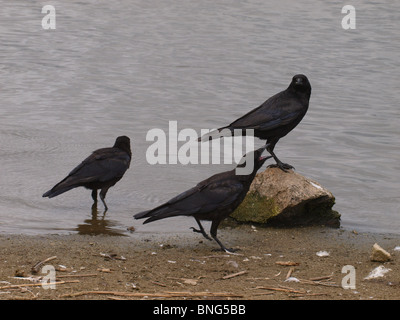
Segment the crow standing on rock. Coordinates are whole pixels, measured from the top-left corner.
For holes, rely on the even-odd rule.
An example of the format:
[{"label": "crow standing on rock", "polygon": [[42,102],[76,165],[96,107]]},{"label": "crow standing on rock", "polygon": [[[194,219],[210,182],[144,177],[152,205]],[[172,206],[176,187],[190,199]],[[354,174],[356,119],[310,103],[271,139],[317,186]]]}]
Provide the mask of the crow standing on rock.
[{"label": "crow standing on rock", "polygon": [[148,218],[144,222],[144,224],[161,219],[177,216],[190,216],[194,217],[200,229],[192,228],[194,232],[201,233],[206,239],[211,240],[204,230],[200,220],[205,220],[212,221],[210,232],[211,236],[219,245],[221,249],[227,252],[233,252],[233,249],[227,249],[220,241],[217,237],[217,229],[221,221],[228,217],[243,201],[258,170],[269,157],[263,157],[262,154],[265,149],[265,146],[245,155],[237,167],[247,167],[246,161],[253,161],[252,170],[250,174],[246,175],[241,175],[237,174],[236,169],[229,171],[216,174],[205,180],[200,182],[194,187],[182,193],[163,204],[151,210],[138,213],[134,215],[135,219],[139,219]]},{"label": "crow standing on rock", "polygon": [[99,149],[95,151],[80,164],[71,171],[67,177],[57,184],[50,190],[43,194],[43,197],[47,197],[52,198],[74,188],[82,186],[92,190],[92,197],[94,201],[93,207],[97,204],[97,192],[100,188],[100,198],[104,205],[106,212],[108,208],[105,201],[106,194],[109,188],[115,185],[123,176],[130,165],[132,153],[131,154],[130,139],[126,136],[121,136],[117,138],[113,147]]},{"label": "crow standing on rock", "polygon": [[246,134],[246,129],[254,129],[254,136],[266,141],[266,149],[276,161],[276,165],[269,165],[278,167],[284,171],[287,169],[293,169],[293,166],[280,161],[273,151],[275,146],[279,139],[285,136],[298,125],[308,110],[310,95],[311,97],[311,87],[310,83],[305,75],[299,74],[293,77],[289,87],[285,90],[271,97],[257,108],[249,112],[229,125],[218,129],[207,134],[200,138],[199,141],[206,141],[215,137],[221,137],[218,133],[225,129],[232,131],[237,129],[242,130],[242,135]]}]

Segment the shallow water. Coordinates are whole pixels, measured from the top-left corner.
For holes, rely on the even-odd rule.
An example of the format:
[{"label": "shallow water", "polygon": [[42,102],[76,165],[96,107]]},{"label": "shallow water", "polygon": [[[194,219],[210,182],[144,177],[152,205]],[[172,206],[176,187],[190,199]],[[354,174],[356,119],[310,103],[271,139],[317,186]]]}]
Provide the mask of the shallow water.
[{"label": "shallow water", "polygon": [[[342,4],[337,2],[256,1],[250,0],[233,4],[227,1],[132,1],[120,0],[100,4],[96,1],[73,2],[51,1],[56,10],[56,30],[42,30],[41,1],[3,1],[0,16],[0,95],[1,107],[0,130],[0,165],[2,169],[0,184],[0,234],[87,233],[129,234],[125,228],[134,225],[138,232],[191,232],[192,219],[169,219],[145,226],[131,218],[134,213],[154,207],[212,174],[232,167],[232,165],[148,165],[145,152],[152,142],[146,141],[146,133],[153,128],[168,130],[168,120],[177,120],[178,128],[209,129],[225,125],[257,106],[272,95],[286,88],[295,73],[307,74],[313,88],[309,111],[299,126],[279,142],[275,150],[282,160],[294,165],[299,173],[318,181],[336,196],[335,209],[341,213],[343,228],[367,231],[399,233],[400,143],[399,109],[400,93],[398,53],[400,49],[399,16],[400,4],[392,1],[356,3],[356,30],[342,30]],[[129,135],[133,145],[133,161],[126,175],[107,195],[109,210],[104,217],[101,212],[92,214],[90,191],[76,189],[50,200],[40,197],[95,149],[112,145],[117,135]],[[263,144],[257,139],[256,146]]]}]

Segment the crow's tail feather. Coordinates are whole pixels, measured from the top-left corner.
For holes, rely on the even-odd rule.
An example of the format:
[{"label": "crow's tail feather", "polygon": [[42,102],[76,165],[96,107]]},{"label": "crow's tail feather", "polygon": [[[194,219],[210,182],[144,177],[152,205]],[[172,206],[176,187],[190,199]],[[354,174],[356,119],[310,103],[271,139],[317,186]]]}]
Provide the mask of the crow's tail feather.
[{"label": "crow's tail feather", "polygon": [[233,132],[232,131],[229,126],[226,126],[212,131],[208,133],[203,135],[204,136],[199,137],[197,141],[202,142],[220,138],[227,136],[231,136],[231,134],[232,133],[227,134],[224,132],[226,134],[219,134],[223,131],[228,131]]},{"label": "crow's tail feather", "polygon": [[153,214],[155,215],[150,215],[148,219],[143,222],[143,224],[145,224],[149,223],[153,221],[160,220],[165,218],[172,217],[180,215],[182,215],[182,212],[178,211],[166,211],[168,212],[158,213]]},{"label": "crow's tail feather", "polygon": [[50,190],[46,192],[41,196],[51,198],[55,197],[63,193],[79,186],[80,185],[69,185],[62,187],[60,185],[56,185]]},{"label": "crow's tail feather", "polygon": [[182,211],[167,207],[162,208],[149,210],[137,213],[134,216],[135,219],[138,219],[149,218],[142,223],[146,224],[150,222],[170,217],[178,216],[183,215],[189,215],[193,213],[194,212],[190,211],[182,212]]},{"label": "crow's tail feather", "polygon": [[142,219],[148,216],[146,215],[152,210],[148,210],[146,211],[140,212],[134,215],[133,217],[136,219]]}]

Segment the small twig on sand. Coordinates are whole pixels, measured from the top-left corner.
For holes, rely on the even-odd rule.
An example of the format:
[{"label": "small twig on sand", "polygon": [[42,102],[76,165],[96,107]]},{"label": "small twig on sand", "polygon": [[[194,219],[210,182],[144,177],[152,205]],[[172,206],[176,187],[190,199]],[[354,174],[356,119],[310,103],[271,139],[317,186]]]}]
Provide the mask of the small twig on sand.
[{"label": "small twig on sand", "polygon": [[276,261],[275,264],[283,266],[299,266],[300,264],[301,263],[290,261]]},{"label": "small twig on sand", "polygon": [[92,274],[74,274],[60,275],[56,277],[57,279],[60,278],[75,277],[73,278],[84,277],[91,277],[98,276],[98,274],[94,274],[94,273]]},{"label": "small twig on sand", "polygon": [[318,277],[308,279],[311,281],[315,281],[326,280],[330,280],[332,278],[333,274],[333,272],[331,275]]},{"label": "small twig on sand", "polygon": [[31,271],[33,274],[34,272],[34,274],[39,272],[42,265],[43,265],[48,262],[57,258],[57,256],[54,256],[50,257],[42,261],[40,261],[33,266],[32,266]]},{"label": "small twig on sand", "polygon": [[266,287],[261,286],[254,288],[256,289],[269,290],[273,291],[277,291],[289,293],[294,293],[304,294],[308,293],[305,291],[301,291],[286,287],[285,288],[277,287]]},{"label": "small twig on sand", "polygon": [[297,294],[287,296],[290,297],[296,298],[306,296],[319,296],[328,295],[328,293],[307,293],[303,294]]},{"label": "small twig on sand", "polygon": [[151,283],[162,287],[167,287],[167,285],[166,284],[155,281],[150,281]]},{"label": "small twig on sand", "polygon": [[45,285],[47,286],[64,284],[69,283],[77,283],[81,281],[77,280],[71,280],[69,281],[59,281],[47,283],[46,282],[42,283],[32,283],[15,285],[11,285],[0,287],[0,290],[9,289],[15,289],[25,287],[32,287]]},{"label": "small twig on sand", "polygon": [[94,295],[96,294],[113,296],[134,297],[138,298],[149,297],[163,297],[167,298],[182,297],[234,297],[242,297],[242,295],[235,294],[224,292],[173,292],[151,293],[139,293],[127,292],[105,291],[83,291],[75,293],[60,295],[61,298],[70,297],[75,297],[85,295]]},{"label": "small twig on sand", "polygon": [[231,257],[231,255],[227,254],[220,254],[218,255],[212,255],[199,257],[199,259],[214,258],[222,258]]},{"label": "small twig on sand", "polygon": [[291,276],[295,269],[293,268],[295,267],[291,267],[288,272],[286,276],[286,280],[291,277]]},{"label": "small twig on sand", "polygon": [[247,272],[245,269],[244,271],[242,271],[228,275],[227,275],[221,278],[225,280],[228,279],[238,276],[248,273]]},{"label": "small twig on sand", "polygon": [[313,285],[318,285],[330,287],[338,287],[340,286],[334,283],[330,283],[318,281],[314,281],[303,279],[298,279],[300,282],[301,283]]}]

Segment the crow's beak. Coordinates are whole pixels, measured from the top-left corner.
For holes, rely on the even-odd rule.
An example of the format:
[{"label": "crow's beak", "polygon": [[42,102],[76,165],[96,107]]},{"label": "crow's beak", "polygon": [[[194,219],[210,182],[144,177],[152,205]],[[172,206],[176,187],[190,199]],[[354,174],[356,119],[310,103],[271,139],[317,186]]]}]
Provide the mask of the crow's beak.
[{"label": "crow's beak", "polygon": [[260,156],[259,160],[261,161],[266,160],[270,158],[272,158],[272,156]]},{"label": "crow's beak", "polygon": [[301,78],[296,78],[295,83],[297,85],[302,85],[303,83],[303,79]]}]

